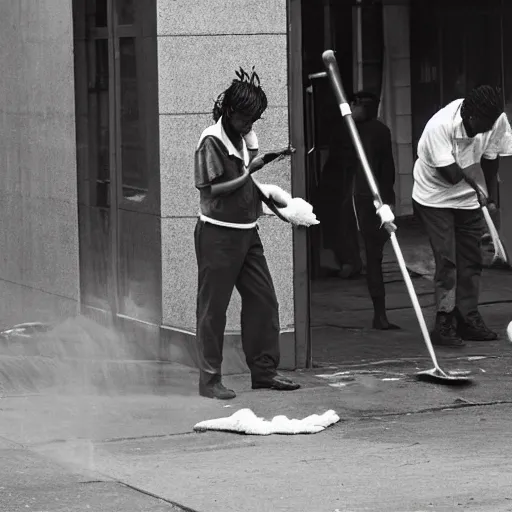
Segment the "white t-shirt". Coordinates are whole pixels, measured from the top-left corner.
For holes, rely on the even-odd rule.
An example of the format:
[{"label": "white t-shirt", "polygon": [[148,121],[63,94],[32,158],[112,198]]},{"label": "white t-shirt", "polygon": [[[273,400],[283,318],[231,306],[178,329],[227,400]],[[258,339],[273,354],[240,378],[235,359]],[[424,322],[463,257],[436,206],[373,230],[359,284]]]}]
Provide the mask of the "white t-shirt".
[{"label": "white t-shirt", "polygon": [[512,131],[505,112],[498,118],[491,131],[469,138],[463,124],[460,112],[463,99],[459,99],[452,102],[435,114],[426,125],[418,144],[418,157],[415,163],[413,172],[414,180],[412,195],[413,199],[420,204],[431,207],[466,209],[477,209],[479,205],[475,192],[465,181],[452,185],[444,179],[436,168],[443,167],[456,163],[463,169],[479,164],[482,157],[492,160],[497,158],[500,154],[507,153],[512,141]]}]

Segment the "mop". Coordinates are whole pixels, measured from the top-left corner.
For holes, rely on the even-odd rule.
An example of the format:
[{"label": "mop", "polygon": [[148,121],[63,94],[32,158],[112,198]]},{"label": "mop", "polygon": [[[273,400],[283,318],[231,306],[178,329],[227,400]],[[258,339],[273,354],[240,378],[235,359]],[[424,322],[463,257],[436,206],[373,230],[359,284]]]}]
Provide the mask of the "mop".
[{"label": "mop", "polygon": [[397,226],[393,223],[394,216],[389,206],[384,204],[381,198],[379,190],[371,169],[348,103],[342,83],[336,58],[332,50],[328,50],[323,53],[322,58],[342,115],[346,122],[355,148],[373,197],[376,210],[390,236],[391,242],[403,277],[429,354],[434,365],[433,369],[422,371],[416,374],[417,379],[441,384],[454,385],[466,384],[470,382],[469,376],[470,372],[460,371],[445,372],[439,366],[424,317],[419,302],[396,236]]},{"label": "mop", "polygon": [[484,190],[476,183],[472,183],[467,180],[466,181],[475,191],[479,200],[480,206],[482,212],[489,231],[494,249],[493,263],[498,260],[500,260],[504,263],[508,263],[508,258],[504,247],[502,243],[497,229],[492,219],[487,206],[481,202],[480,197],[486,197]]},{"label": "mop", "polygon": [[268,153],[264,154],[266,155],[255,157],[249,165],[252,180],[258,191],[263,204],[268,208],[267,212],[264,207],[264,212],[268,214],[274,214],[280,219],[295,226],[307,227],[320,224],[313,211],[313,206],[301,198],[292,196],[277,185],[267,184],[262,184],[254,177],[252,169],[260,164],[264,162],[278,161],[287,156],[291,155],[295,150],[289,146],[288,150]]}]

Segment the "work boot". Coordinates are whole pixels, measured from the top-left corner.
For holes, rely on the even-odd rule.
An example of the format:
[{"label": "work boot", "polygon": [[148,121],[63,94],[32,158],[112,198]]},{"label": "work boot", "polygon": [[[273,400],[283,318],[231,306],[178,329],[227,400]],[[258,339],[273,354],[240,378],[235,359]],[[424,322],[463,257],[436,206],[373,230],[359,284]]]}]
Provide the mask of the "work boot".
[{"label": "work boot", "polygon": [[456,326],[455,315],[452,313],[438,312],[436,318],[436,324],[434,329],[431,333],[431,340],[434,345],[449,347],[460,347],[465,345],[463,341],[457,333]]},{"label": "work boot", "polygon": [[232,390],[228,389],[224,386],[220,380],[206,384],[204,383],[199,383],[199,394],[204,397],[209,398],[223,400],[228,400],[232,399],[236,397],[236,393]]},{"label": "work boot", "polygon": [[267,379],[252,379],[252,389],[270,389],[284,391],[291,391],[299,389],[301,386],[290,379],[286,377],[280,375],[276,375],[275,377]]},{"label": "work boot", "polygon": [[478,311],[471,312],[464,318],[461,313],[457,311],[457,321],[458,319],[457,331],[458,335],[464,340],[469,341],[493,341],[498,339],[498,334],[487,327],[483,319]]}]

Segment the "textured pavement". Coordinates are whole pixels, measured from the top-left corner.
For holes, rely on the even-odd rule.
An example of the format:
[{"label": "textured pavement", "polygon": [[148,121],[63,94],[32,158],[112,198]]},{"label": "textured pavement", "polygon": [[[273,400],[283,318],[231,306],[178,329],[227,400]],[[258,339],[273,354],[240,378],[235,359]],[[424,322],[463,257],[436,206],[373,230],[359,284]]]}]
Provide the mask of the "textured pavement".
[{"label": "textured pavement", "polygon": [[[12,350],[0,352],[0,512],[148,511],[189,510],[200,512],[327,512],[512,511],[512,481],[510,421],[512,410],[512,344],[505,338],[505,329],[512,316],[512,273],[486,269],[482,285],[481,310],[489,324],[501,334],[500,340],[490,343],[469,343],[464,349],[438,349],[439,364],[447,370],[471,370],[473,382],[469,387],[448,387],[418,382],[414,374],[432,366],[395,265],[388,254],[386,274],[391,319],[402,326],[402,331],[382,333],[368,328],[371,317],[364,281],[323,280],[316,283],[313,296],[314,368],[289,374],[304,386],[296,392],[251,391],[248,374],[227,376],[224,382],[237,391],[237,398],[227,403],[198,397],[196,371],[182,366],[129,360],[129,352],[114,335],[84,320],[60,330],[59,339],[46,339],[28,358]],[[215,432],[195,433],[192,426],[201,421],[230,415],[244,407],[268,419],[280,413],[297,419],[334,408],[342,421],[316,435],[257,437]],[[423,277],[413,279],[428,320],[432,322],[432,283]],[[419,250],[420,244],[411,243],[404,251]]]},{"label": "textured pavement", "polygon": [[[0,401],[0,511],[13,512],[20,510],[52,511],[146,511],[179,510],[173,503],[199,512],[252,511],[393,511],[512,510],[509,455],[512,443],[509,429],[512,405],[512,372],[509,357],[465,358],[444,360],[447,367],[472,369],[474,380],[472,387],[452,388],[417,382],[413,377],[418,365],[407,360],[390,364],[322,368],[293,374],[305,387],[294,393],[251,391],[246,375],[226,377],[227,383],[238,391],[238,397],[228,404],[195,396],[196,374],[188,369],[171,365],[152,369],[159,374],[160,388],[140,386],[137,393],[109,390],[109,394],[83,394],[80,389],[20,396],[4,396]],[[341,422],[319,434],[302,436],[244,436],[227,433],[195,433],[192,426],[199,421],[228,415],[247,406],[260,416],[270,418],[280,413],[297,418],[334,408],[341,417]]]}]

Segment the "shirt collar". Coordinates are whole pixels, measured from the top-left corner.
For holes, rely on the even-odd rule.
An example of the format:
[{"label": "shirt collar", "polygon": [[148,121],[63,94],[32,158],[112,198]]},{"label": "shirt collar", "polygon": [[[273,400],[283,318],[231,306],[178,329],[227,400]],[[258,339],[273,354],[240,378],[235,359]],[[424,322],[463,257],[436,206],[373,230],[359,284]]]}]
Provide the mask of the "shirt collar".
[{"label": "shirt collar", "polygon": [[221,139],[228,151],[229,155],[233,155],[242,160],[242,161],[246,161],[245,160],[244,156],[247,151],[246,144],[242,137],[242,152],[238,151],[228,136],[222,124],[222,115],[218,121],[217,121],[215,130],[217,134],[217,136]]},{"label": "shirt collar", "polygon": [[467,140],[471,138],[467,134],[461,115],[462,99],[458,106],[454,116],[453,123],[453,136],[455,140]]},{"label": "shirt collar", "polygon": [[248,166],[250,162],[250,157],[245,140],[242,138],[242,152],[238,151],[233,144],[222,126],[222,116],[216,124],[210,126],[205,130],[203,132],[201,136],[197,148],[199,146],[204,138],[208,136],[213,136],[221,141],[227,150],[230,156],[234,156],[243,161],[245,166]]}]

